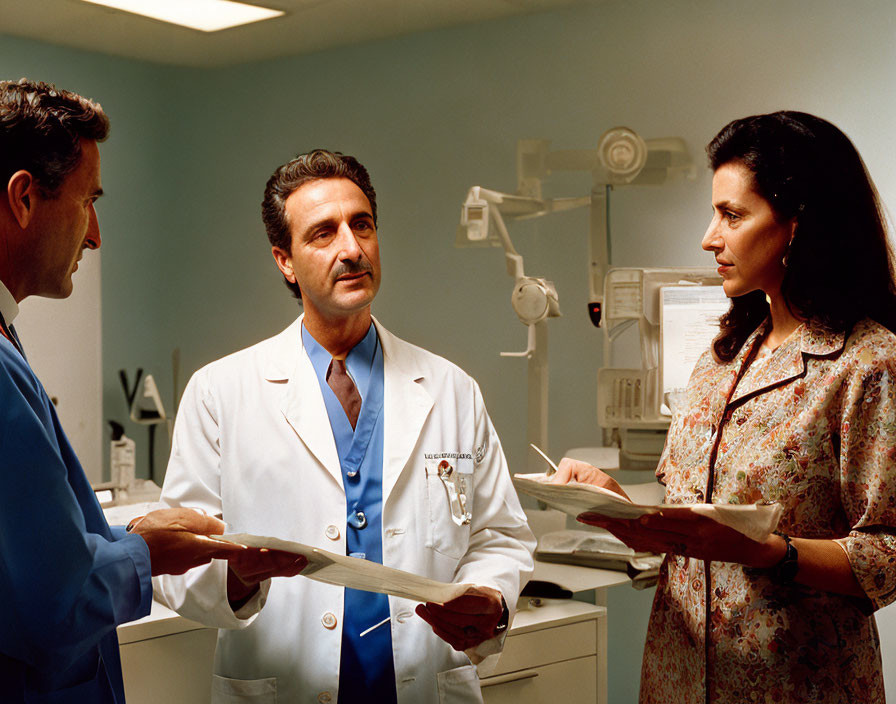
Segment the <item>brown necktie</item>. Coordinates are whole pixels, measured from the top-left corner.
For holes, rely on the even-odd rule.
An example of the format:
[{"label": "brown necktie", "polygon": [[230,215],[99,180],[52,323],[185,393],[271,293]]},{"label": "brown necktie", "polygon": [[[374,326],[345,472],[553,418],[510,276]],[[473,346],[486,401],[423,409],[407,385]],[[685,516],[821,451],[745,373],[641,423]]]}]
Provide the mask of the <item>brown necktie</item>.
[{"label": "brown necktie", "polygon": [[347,372],[344,360],[333,358],[328,369],[326,379],[328,384],[341,404],[353,429],[355,428],[361,407],[362,400],[353,381]]}]

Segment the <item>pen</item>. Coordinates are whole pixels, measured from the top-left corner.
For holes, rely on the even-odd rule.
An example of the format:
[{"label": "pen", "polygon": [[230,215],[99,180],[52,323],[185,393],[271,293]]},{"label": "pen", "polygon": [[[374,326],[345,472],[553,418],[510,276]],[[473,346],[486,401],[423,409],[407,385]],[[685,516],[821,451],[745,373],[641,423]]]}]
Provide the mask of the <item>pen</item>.
[{"label": "pen", "polygon": [[550,468],[545,472],[546,476],[551,476],[558,471],[558,468],[554,462],[538,447],[534,444],[530,442],[530,447],[536,451],[548,464]]}]

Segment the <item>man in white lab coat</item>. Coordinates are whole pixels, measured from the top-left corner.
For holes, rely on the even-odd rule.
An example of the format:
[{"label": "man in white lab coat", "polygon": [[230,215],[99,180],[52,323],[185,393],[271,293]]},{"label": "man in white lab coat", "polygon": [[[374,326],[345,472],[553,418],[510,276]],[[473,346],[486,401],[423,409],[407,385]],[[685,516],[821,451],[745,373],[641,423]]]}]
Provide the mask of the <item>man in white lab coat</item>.
[{"label": "man in white lab coat", "polygon": [[531,569],[534,541],[512,486],[503,453],[476,383],[452,363],[394,337],[371,317],[370,306],[380,284],[375,194],[366,171],[354,158],[317,149],[278,168],[267,184],[262,212],[278,268],[304,307],[304,315],[279,335],[206,366],[193,376],[181,402],[162,499],[171,505],[197,507],[223,518],[232,531],[273,536],[363,558],[442,581],[478,585],[445,605],[425,604],[321,583],[300,577],[283,578],[251,552],[243,560],[217,561],[179,577],[162,577],[156,586],[171,606],[189,618],[223,629],[218,639],[213,687],[213,702],[398,702],[405,704],[481,701],[477,673],[469,660],[499,650],[510,612]]}]

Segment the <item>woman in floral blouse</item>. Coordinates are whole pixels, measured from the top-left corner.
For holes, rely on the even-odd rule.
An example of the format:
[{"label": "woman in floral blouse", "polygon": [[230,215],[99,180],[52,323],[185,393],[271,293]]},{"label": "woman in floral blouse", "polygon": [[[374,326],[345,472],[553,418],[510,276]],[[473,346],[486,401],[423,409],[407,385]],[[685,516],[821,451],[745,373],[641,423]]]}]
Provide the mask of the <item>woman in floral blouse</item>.
[{"label": "woman in floral blouse", "polygon": [[[681,408],[676,412],[656,475],[666,486],[666,504],[777,502],[784,508],[778,531],[761,544],[677,505],[636,521],[609,520],[586,514],[580,520],[607,528],[635,549],[666,553],[650,620],[642,669],[641,704],[740,704],[747,702],[884,703],[880,650],[873,612],[896,599],[896,335],[896,300],[892,260],[876,191],[853,144],[834,125],[805,113],[781,112],[736,120],[725,127],[707,147],[713,178],[713,217],[701,246],[715,256],[731,306],[711,347],[696,364]],[[613,480],[591,466],[564,459],[556,481],[587,481],[620,490]]]}]

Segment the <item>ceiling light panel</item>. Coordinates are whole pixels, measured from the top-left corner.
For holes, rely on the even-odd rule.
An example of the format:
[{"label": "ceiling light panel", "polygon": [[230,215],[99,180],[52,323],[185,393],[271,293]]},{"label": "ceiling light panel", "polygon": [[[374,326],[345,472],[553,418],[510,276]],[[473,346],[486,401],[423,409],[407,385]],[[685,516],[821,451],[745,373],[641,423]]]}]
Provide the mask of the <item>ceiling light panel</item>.
[{"label": "ceiling light panel", "polygon": [[104,6],[190,28],[206,32],[213,32],[241,25],[282,16],[284,12],[248,4],[226,0],[81,0],[92,4]]}]

